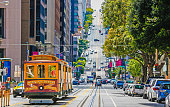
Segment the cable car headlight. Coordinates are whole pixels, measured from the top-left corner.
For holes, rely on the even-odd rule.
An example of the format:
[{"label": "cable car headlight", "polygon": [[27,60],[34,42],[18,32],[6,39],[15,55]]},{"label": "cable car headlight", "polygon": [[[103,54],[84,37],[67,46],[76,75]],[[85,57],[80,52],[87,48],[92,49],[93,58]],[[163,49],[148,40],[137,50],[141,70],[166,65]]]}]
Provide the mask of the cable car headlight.
[{"label": "cable car headlight", "polygon": [[43,90],[45,88],[43,86],[39,86],[39,90]]}]

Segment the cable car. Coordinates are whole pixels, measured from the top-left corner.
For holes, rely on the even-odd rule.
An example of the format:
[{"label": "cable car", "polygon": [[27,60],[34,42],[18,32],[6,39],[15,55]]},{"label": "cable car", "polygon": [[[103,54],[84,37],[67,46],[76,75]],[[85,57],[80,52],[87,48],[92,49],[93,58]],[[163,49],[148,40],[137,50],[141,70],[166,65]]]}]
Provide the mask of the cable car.
[{"label": "cable car", "polygon": [[24,83],[25,93],[25,97],[29,99],[29,103],[52,103],[56,102],[58,98],[64,97],[68,95],[72,90],[72,68],[66,64],[68,63],[58,59],[57,57],[49,55],[33,55],[35,56],[30,56],[32,60],[28,61],[25,61],[24,66]]}]

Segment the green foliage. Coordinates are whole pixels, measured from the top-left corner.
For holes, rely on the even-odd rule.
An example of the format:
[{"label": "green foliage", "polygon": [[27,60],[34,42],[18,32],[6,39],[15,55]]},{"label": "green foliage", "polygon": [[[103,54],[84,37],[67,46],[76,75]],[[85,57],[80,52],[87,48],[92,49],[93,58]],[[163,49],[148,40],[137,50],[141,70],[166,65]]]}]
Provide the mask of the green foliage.
[{"label": "green foliage", "polygon": [[80,57],[76,60],[85,60],[86,62],[86,58],[82,57]]},{"label": "green foliage", "polygon": [[133,77],[141,77],[141,67],[142,67],[140,63],[133,59],[131,59],[129,60],[129,64],[127,68],[127,69],[131,74]]},{"label": "green foliage", "polygon": [[85,30],[85,33],[87,33],[89,29],[89,26],[92,24],[93,16],[92,17],[93,12],[94,12],[92,8],[87,8],[86,11],[85,22],[84,26]]},{"label": "green foliage", "polygon": [[86,45],[90,42],[88,40],[80,39],[79,40],[79,47],[78,54],[80,57],[83,52],[83,48],[85,50],[89,47]]}]

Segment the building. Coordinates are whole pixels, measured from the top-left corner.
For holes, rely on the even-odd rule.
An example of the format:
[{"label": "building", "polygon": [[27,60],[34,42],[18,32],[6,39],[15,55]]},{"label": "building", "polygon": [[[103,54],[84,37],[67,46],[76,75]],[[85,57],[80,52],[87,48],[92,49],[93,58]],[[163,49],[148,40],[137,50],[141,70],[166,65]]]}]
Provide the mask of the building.
[{"label": "building", "polygon": [[71,32],[70,30],[73,40],[73,61],[75,62],[77,60],[78,56],[78,38],[80,37],[77,37],[81,35],[78,35],[78,28],[79,22],[78,9],[79,11],[78,4],[78,0],[71,0]]},{"label": "building", "polygon": [[86,8],[91,8],[91,0],[86,0]]},{"label": "building", "polygon": [[[45,37],[46,19],[46,0],[21,0],[21,21],[21,40],[20,40],[23,45],[21,47],[21,58],[20,63],[21,61],[21,67],[23,71],[23,69],[24,61],[29,59],[28,56],[39,54],[44,51],[45,44]],[[11,4],[11,1],[10,2]]]},{"label": "building", "polygon": [[46,43],[45,48],[45,54],[53,55],[57,55],[55,54],[60,53],[60,46],[59,48],[60,40],[60,0],[48,0],[47,3],[47,9],[46,7],[47,11],[46,24],[47,25],[46,28],[45,45]]},{"label": "building", "polygon": [[[0,58],[12,58],[11,67],[11,79],[13,79],[14,77],[15,66],[17,65],[21,66],[21,0],[12,0],[8,1],[11,2],[7,6],[2,3],[3,0],[0,0],[1,3],[0,4],[0,38]],[[15,78],[18,82],[20,78]]]},{"label": "building", "polygon": [[60,0],[60,14],[61,12],[60,19],[60,31],[61,35],[60,40],[60,53],[64,55],[64,60],[68,61],[69,63],[70,59],[70,56],[69,58],[70,54],[70,0]]}]

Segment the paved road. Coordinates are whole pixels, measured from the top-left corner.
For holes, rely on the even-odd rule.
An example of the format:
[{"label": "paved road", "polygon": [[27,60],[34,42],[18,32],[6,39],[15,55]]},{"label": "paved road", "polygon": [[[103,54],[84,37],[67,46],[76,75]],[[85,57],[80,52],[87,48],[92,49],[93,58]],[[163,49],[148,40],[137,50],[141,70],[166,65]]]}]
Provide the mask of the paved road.
[{"label": "paved road", "polygon": [[126,94],[124,97],[123,90],[121,89],[113,89],[113,86],[109,84],[105,85],[104,85],[101,87],[96,88],[90,84],[83,84],[85,85],[74,86],[75,92],[65,99],[60,99],[57,103],[53,104],[42,104],[30,105],[28,101],[28,99],[25,99],[20,97],[14,98],[12,96],[10,103],[11,106],[16,107],[79,107],[83,106],[84,107],[89,107],[91,104],[92,106],[90,107],[162,107],[165,105],[163,104],[159,104],[155,102],[151,102],[146,99],[144,99],[141,97],[136,96],[136,97],[127,96]]}]

